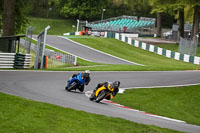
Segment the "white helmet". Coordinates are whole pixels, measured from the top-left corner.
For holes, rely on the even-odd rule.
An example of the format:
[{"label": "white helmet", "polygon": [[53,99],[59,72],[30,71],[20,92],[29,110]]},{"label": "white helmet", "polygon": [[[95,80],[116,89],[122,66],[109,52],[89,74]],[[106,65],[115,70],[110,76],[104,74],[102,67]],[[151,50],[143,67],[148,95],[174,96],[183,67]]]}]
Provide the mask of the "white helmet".
[{"label": "white helmet", "polygon": [[86,73],[90,74],[90,70],[85,70],[85,74]]}]

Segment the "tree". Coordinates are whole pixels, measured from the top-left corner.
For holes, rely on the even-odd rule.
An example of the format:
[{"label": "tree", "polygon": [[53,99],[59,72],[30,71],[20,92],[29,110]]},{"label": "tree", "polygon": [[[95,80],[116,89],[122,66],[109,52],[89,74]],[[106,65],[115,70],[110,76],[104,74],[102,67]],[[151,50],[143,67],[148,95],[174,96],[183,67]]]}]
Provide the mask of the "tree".
[{"label": "tree", "polygon": [[[2,16],[3,6],[3,0],[0,0],[0,16]],[[0,17],[0,29],[2,29],[2,19]]]},{"label": "tree", "polygon": [[[200,15],[200,4],[199,0],[177,0],[177,2],[185,6],[183,7],[186,9],[190,12],[190,13],[188,13],[186,14],[190,14],[189,18],[190,17],[193,16],[193,22],[191,34],[191,37],[197,38],[196,35],[198,35],[199,31],[199,27]],[[194,13],[193,11],[193,15],[191,15],[191,12],[191,8],[192,6]],[[183,19],[183,15],[181,15],[182,17]],[[188,10],[189,8],[190,10]]]},{"label": "tree", "polygon": [[165,6],[166,2],[167,1],[161,0],[150,0],[150,4],[151,4],[153,8],[152,13],[156,13],[157,15],[157,24],[156,22],[157,28],[157,32],[156,30],[157,37],[161,37],[162,29],[162,23],[161,22],[162,18],[161,14],[164,12],[166,12],[166,4]]},{"label": "tree", "polygon": [[47,17],[48,19],[49,15],[49,12],[51,8],[51,5],[55,2],[57,2],[57,0],[29,0],[31,6],[28,8],[31,8],[32,12],[31,10],[31,15],[35,16],[36,17]]},{"label": "tree", "polygon": [[192,30],[191,37],[197,38],[197,36],[195,36],[199,34],[199,25],[200,11],[200,6],[199,5],[195,5],[194,7],[194,11],[193,24]]},{"label": "tree", "polygon": [[193,7],[193,12],[194,10],[193,17],[193,23],[191,35],[192,39],[193,37],[196,38],[198,37],[196,35],[200,34],[199,33],[199,29],[200,15],[200,1],[198,0],[180,0],[180,2],[186,5],[189,5]]},{"label": "tree", "polygon": [[123,5],[125,5],[131,8],[129,9],[132,11],[132,15],[137,16],[141,16],[146,17],[144,16],[148,17],[146,16],[151,16],[150,11],[152,10],[152,6],[150,5],[149,0],[113,0],[113,3],[118,6]]},{"label": "tree", "polygon": [[162,20],[161,22],[162,19],[161,12],[157,12],[157,20],[156,18],[157,30],[156,31],[157,37],[161,37],[162,31]]},{"label": "tree", "polygon": [[184,15],[184,10],[185,6],[182,2],[181,4],[181,0],[176,0],[172,3],[169,3],[169,8],[168,8],[169,10],[167,12],[172,15],[175,16],[176,19],[178,19],[179,28],[178,29],[178,37],[179,35],[178,39],[180,37],[184,37],[184,22],[185,24]]},{"label": "tree", "polygon": [[15,12],[16,0],[4,0],[3,13],[3,35],[1,36],[7,36],[14,35],[15,29],[15,14],[16,16]]},{"label": "tree", "polygon": [[111,0],[59,0],[58,5],[56,6],[60,7],[60,13],[63,17],[68,18],[88,19],[98,18],[99,20],[101,17],[102,9],[106,8],[106,6],[109,2]]},{"label": "tree", "polygon": [[136,15],[140,17],[140,16],[145,17],[151,16],[150,11],[151,13],[152,7],[150,4],[149,0],[125,0],[127,5],[129,5],[133,11],[135,15]]},{"label": "tree", "polygon": [[24,12],[24,8],[26,5],[28,0],[3,0],[3,3],[1,3],[3,8],[1,9],[0,10],[3,10],[3,17],[2,15],[3,23],[3,36],[9,36],[14,35],[23,31],[24,31],[25,25],[26,25],[28,21],[26,17]]},{"label": "tree", "polygon": [[179,30],[179,36],[184,37],[184,9],[185,5],[181,2],[184,0],[164,0],[166,1],[162,0],[151,0],[151,5],[152,3],[153,8],[152,12],[156,12],[157,14],[157,34],[159,38],[161,35],[161,13],[166,12],[164,13],[168,13],[172,15],[176,16],[176,13],[178,13],[179,27],[178,32]]},{"label": "tree", "polygon": [[184,8],[181,8],[179,11],[179,30],[178,28],[179,32],[179,37],[184,37]]}]

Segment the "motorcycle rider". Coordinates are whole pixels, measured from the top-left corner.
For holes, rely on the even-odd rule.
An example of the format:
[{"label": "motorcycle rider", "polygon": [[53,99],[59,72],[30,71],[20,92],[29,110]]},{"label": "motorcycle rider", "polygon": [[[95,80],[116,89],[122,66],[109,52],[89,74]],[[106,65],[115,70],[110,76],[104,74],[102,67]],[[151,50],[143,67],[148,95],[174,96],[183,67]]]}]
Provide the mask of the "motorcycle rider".
[{"label": "motorcycle rider", "polygon": [[[90,72],[91,71],[87,70],[86,71],[82,73],[82,76],[84,80],[85,78],[85,85],[88,85],[91,79],[90,76]],[[81,85],[78,87],[79,91],[83,92],[84,90],[84,84],[82,85]],[[76,74],[73,74],[72,77],[73,78],[80,74],[80,73]],[[65,88],[67,91],[67,86]]]},{"label": "motorcycle rider", "polygon": [[[114,92],[113,90],[112,94],[114,98],[119,91],[120,81],[114,81],[116,82],[111,83],[113,82],[107,82],[99,83],[95,89],[94,91],[93,89],[93,94],[95,94],[95,91],[99,89],[98,88],[102,87],[103,86],[106,88],[108,88],[109,83],[114,89]],[[110,95],[105,98],[108,100],[110,100],[111,99]],[[93,100],[93,98],[89,99],[92,100]]]}]

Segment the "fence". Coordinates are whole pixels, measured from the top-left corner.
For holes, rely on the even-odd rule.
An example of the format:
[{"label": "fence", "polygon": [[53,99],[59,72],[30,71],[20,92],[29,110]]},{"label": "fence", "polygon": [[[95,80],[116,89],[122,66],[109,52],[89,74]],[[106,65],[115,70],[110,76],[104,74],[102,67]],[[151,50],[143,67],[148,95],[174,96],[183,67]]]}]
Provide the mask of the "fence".
[{"label": "fence", "polygon": [[44,57],[44,53],[46,42],[46,38],[48,29],[50,29],[50,26],[48,26],[38,35],[37,39],[37,43],[36,54],[35,58],[34,69],[42,69],[43,67],[44,58],[42,57]]},{"label": "fence", "polygon": [[53,63],[57,61],[57,62],[61,62],[62,64],[66,64],[64,63],[68,64],[77,65],[77,57],[72,55],[66,54],[61,53],[53,51],[54,50],[45,49],[44,55],[48,57],[48,58],[52,60],[52,63],[49,65],[53,65]]},{"label": "fence", "polygon": [[[77,65],[77,57],[73,55],[60,53],[61,52],[56,52],[52,50],[48,49],[45,48],[44,53],[44,55],[48,57],[48,60],[52,60],[47,62],[49,63],[47,65],[50,67],[52,67],[59,63],[61,65],[68,64]],[[37,45],[36,47],[36,45],[32,43],[30,48],[31,48],[32,51],[36,52]],[[25,40],[21,39],[21,43],[22,41],[21,45],[24,46],[25,42]]]},{"label": "fence", "polygon": [[[178,39],[180,39],[178,34],[179,34],[178,28],[179,30],[179,26],[178,24],[174,24],[173,23],[172,28],[169,32],[169,28],[168,31],[163,32],[163,37],[167,40],[172,41],[174,41],[178,43],[180,40]],[[191,39],[189,40],[193,39],[191,38],[192,24],[184,24],[184,31],[183,38],[187,39]],[[161,30],[163,31],[163,29]]]},{"label": "fence", "polygon": [[119,33],[106,32],[105,35],[105,37],[112,38],[116,38],[114,39],[120,40],[127,43],[131,45],[142,49],[145,50],[156,53],[157,54],[170,58],[177,60],[181,60],[182,61],[191,63],[195,64],[200,65],[200,57],[195,56],[191,56],[187,54],[183,54],[181,53],[168,50],[162,48],[149,44],[135,40],[129,37],[127,37],[124,35],[122,35]]},{"label": "fence", "polygon": [[31,59],[31,55],[29,54],[27,54],[23,55],[25,54],[11,53],[0,53],[0,68],[29,68],[30,66]]},{"label": "fence", "polygon": [[0,68],[13,68],[15,59],[15,53],[0,53]]},{"label": "fence", "polygon": [[30,54],[30,50],[32,39],[32,34],[34,30],[34,28],[30,26],[30,27],[27,28],[26,33],[25,44],[24,45],[23,54],[28,53],[26,54]]},{"label": "fence", "polygon": [[[0,68],[30,68],[31,60],[31,55],[29,54],[20,54],[19,51],[20,50],[19,48],[21,37],[25,37],[25,35],[21,35],[19,36],[11,36],[1,37],[1,41],[0,41],[2,46],[1,47],[2,52],[6,52],[4,53],[0,53]],[[8,52],[10,53],[7,53]],[[18,53],[15,53],[16,52]]]},{"label": "fence", "polygon": [[196,54],[197,49],[198,41],[194,39],[192,40],[188,40],[181,37],[180,39],[179,46],[179,51],[178,49],[179,53],[186,54],[193,56],[197,55]]}]

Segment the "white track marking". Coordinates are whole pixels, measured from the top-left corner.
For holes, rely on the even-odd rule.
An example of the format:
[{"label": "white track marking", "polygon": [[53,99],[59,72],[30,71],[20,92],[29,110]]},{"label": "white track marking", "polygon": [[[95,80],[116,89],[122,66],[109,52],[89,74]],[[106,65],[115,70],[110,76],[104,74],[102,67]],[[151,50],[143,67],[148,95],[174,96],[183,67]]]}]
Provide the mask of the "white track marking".
[{"label": "white track marking", "polygon": [[200,83],[196,83],[192,84],[186,84],[176,85],[162,86],[151,86],[137,87],[133,87],[123,88],[119,88],[123,90],[130,89],[134,89],[147,88],[164,88],[177,87],[181,87],[188,86],[199,85]]}]

